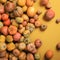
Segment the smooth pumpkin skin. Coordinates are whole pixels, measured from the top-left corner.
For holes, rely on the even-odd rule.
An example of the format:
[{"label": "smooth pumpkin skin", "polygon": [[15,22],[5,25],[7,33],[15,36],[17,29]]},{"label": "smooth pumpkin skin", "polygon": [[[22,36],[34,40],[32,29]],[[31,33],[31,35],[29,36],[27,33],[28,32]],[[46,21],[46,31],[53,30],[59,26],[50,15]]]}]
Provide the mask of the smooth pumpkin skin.
[{"label": "smooth pumpkin skin", "polygon": [[17,4],[20,6],[24,6],[26,4],[26,0],[17,0]]},{"label": "smooth pumpkin skin", "polygon": [[33,0],[26,0],[26,4],[28,7],[33,5],[34,1],[33,3]]},{"label": "smooth pumpkin skin", "polygon": [[34,17],[35,13],[36,15],[35,8],[33,7],[29,7],[27,11],[27,15],[30,17]]},{"label": "smooth pumpkin skin", "polygon": [[54,55],[52,50],[48,50],[45,55],[46,55],[47,60],[48,59],[51,59],[53,56]]}]

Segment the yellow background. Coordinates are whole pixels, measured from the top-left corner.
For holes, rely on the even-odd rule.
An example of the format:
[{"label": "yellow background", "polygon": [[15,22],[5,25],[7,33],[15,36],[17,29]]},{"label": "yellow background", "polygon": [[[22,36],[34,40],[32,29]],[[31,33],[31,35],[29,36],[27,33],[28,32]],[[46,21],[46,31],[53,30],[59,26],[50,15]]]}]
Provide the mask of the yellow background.
[{"label": "yellow background", "polygon": [[59,41],[60,43],[60,24],[56,24],[55,22],[57,18],[60,18],[60,0],[50,0],[50,2],[52,6],[52,8],[55,12],[55,18],[53,19],[49,22],[47,22],[43,20],[43,16],[46,10],[45,8],[39,5],[39,0],[36,0],[38,1],[34,4],[34,8],[35,6],[36,10],[39,9],[43,12],[42,13],[39,17],[40,22],[47,25],[49,27],[43,32],[41,32],[40,29],[33,30],[35,31],[31,33],[30,38],[32,41],[33,41],[38,38],[41,39],[42,43],[43,43],[41,47],[38,51],[39,52],[41,56],[41,60],[45,60],[44,57],[45,52],[50,49],[51,50],[53,50],[54,54],[53,58],[50,60],[60,60],[60,51],[57,51],[56,49],[56,45]]}]

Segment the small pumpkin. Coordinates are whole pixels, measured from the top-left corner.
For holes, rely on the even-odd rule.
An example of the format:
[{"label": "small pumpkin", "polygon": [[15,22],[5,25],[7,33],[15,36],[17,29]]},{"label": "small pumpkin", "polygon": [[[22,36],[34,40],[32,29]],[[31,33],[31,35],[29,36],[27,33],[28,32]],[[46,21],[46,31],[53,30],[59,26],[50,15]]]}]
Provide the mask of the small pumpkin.
[{"label": "small pumpkin", "polygon": [[8,12],[12,12],[15,8],[15,4],[12,2],[10,2],[8,1],[5,6],[5,10]]},{"label": "small pumpkin", "polygon": [[23,11],[21,7],[17,6],[13,13],[14,13],[14,16],[19,17],[23,15]]}]

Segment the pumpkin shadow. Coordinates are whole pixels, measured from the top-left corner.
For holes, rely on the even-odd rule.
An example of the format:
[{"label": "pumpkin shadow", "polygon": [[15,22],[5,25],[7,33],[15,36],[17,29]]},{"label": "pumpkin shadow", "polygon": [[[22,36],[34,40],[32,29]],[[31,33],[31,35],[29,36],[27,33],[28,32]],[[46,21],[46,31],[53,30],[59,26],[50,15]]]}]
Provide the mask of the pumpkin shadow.
[{"label": "pumpkin shadow", "polygon": [[44,21],[49,22],[51,20],[46,17],[46,13],[43,17]]},{"label": "pumpkin shadow", "polygon": [[47,59],[45,54],[44,59],[45,60],[49,60],[51,59]]}]

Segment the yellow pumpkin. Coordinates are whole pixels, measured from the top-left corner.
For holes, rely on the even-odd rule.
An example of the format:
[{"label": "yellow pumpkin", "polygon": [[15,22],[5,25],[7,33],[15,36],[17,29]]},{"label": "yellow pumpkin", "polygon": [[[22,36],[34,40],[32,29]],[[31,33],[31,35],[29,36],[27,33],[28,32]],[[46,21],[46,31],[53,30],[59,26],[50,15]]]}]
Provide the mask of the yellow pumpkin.
[{"label": "yellow pumpkin", "polygon": [[29,7],[27,11],[27,15],[30,17],[34,17],[36,13],[35,10],[35,8],[33,7]]},{"label": "yellow pumpkin", "polygon": [[20,6],[24,6],[26,4],[26,0],[17,0],[17,4]]},{"label": "yellow pumpkin", "polygon": [[2,35],[0,37],[0,42],[5,42],[5,37],[6,36]]}]

